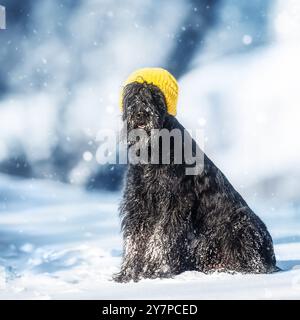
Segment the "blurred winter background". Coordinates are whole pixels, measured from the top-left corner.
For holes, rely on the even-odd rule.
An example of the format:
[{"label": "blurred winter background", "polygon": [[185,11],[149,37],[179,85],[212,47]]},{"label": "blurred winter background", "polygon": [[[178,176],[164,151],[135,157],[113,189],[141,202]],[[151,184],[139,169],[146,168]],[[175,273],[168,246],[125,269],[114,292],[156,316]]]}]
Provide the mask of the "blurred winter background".
[{"label": "blurred winter background", "polygon": [[[118,96],[121,83],[132,70],[146,66],[161,66],[170,70],[179,80],[180,92],[178,119],[188,128],[205,128],[205,151],[230,179],[232,183],[267,224],[274,238],[279,259],[291,261],[281,266],[288,269],[300,263],[294,255],[295,249],[300,242],[300,168],[299,84],[300,64],[300,2],[296,0],[166,0],[162,1],[138,0],[53,0],[33,1],[1,0],[0,4],[6,7],[6,30],[0,30],[0,277],[8,290],[1,295],[14,297],[21,292],[23,297],[30,284],[33,288],[27,296],[53,297],[50,291],[57,297],[57,287],[44,279],[33,281],[47,274],[55,274],[55,279],[71,285],[64,290],[74,293],[84,289],[78,287],[73,291],[71,284],[82,282],[81,274],[92,274],[91,286],[98,277],[108,277],[117,267],[121,248],[117,212],[124,167],[119,165],[98,165],[94,157],[98,145],[95,139],[99,129],[117,129],[119,119]],[[41,282],[50,284],[42,293],[37,288]],[[262,292],[264,297],[274,297],[271,290]],[[289,244],[289,250],[285,251],[279,246]],[[66,270],[72,270],[73,279]],[[60,279],[59,272],[66,272]]]}]

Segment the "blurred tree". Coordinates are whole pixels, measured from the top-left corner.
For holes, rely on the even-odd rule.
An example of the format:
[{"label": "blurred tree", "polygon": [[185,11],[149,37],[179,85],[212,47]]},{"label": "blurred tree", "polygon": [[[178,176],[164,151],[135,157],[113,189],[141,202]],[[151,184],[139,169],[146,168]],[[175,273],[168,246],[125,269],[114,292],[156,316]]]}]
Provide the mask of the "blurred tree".
[{"label": "blurred tree", "polygon": [[0,172],[2,172],[9,175],[14,175],[26,178],[28,178],[32,177],[32,172],[33,174],[32,168],[22,147],[19,147],[17,152],[16,152],[10,157],[4,161],[0,163]]},{"label": "blurred tree", "polygon": [[189,65],[195,54],[201,45],[203,45],[205,37],[208,31],[214,25],[216,18],[216,14],[221,0],[189,0],[188,5],[189,10],[184,22],[180,27],[176,35],[177,41],[167,60],[166,67],[169,70],[178,78],[187,72]]},{"label": "blurred tree", "polygon": [[30,12],[34,3],[33,0],[22,1],[14,0],[1,0],[1,5],[5,6],[6,10],[6,29],[0,31],[0,97],[8,91],[9,87],[7,79],[7,74],[12,68],[18,60],[21,61],[23,60],[17,58],[21,55],[22,50],[18,50],[26,37],[29,28],[30,20]]},{"label": "blurred tree", "polygon": [[116,191],[120,189],[122,185],[123,178],[126,167],[126,165],[119,165],[121,164],[113,165],[108,164],[106,165],[100,165],[99,164],[98,169],[94,175],[87,181],[86,186],[87,190],[93,190],[98,189],[103,190]]}]

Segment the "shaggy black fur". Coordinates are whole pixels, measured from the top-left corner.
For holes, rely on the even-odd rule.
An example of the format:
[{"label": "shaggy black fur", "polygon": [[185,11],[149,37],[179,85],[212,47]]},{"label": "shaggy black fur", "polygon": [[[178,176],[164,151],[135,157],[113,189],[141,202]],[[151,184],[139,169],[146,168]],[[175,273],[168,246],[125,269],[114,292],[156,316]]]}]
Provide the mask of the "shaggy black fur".
[{"label": "shaggy black fur", "polygon": [[[245,273],[269,273],[277,270],[272,240],[265,225],[253,212],[242,197],[232,186],[224,175],[212,162],[208,157],[204,154],[204,170],[200,175],[190,176],[185,174],[185,164],[145,164],[129,165],[123,200],[120,207],[124,240],[123,260],[121,270],[114,278],[117,281],[124,282],[132,280],[137,281],[142,278],[169,277],[188,270],[195,270],[206,273],[216,271],[235,271]],[[123,120],[128,124],[128,130],[139,127],[144,126],[146,130],[165,128],[171,130],[175,128],[184,130],[181,124],[171,115],[167,114],[164,95],[156,86],[145,83],[133,83],[125,86]]]}]

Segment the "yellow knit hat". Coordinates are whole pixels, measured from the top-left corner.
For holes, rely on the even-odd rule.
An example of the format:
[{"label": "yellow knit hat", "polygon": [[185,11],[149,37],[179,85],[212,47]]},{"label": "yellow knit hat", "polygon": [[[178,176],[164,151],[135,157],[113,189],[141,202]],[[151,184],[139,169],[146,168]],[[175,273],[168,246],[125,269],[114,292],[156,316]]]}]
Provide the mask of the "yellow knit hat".
[{"label": "yellow knit hat", "polygon": [[155,85],[161,90],[165,97],[166,102],[167,106],[167,112],[171,115],[176,116],[177,109],[178,89],[178,84],[175,78],[166,70],[162,68],[142,68],[144,69],[139,69],[134,72],[128,77],[123,86],[122,91],[120,97],[120,107],[123,112],[123,95],[124,87],[129,84],[135,82],[143,83],[144,82]]}]

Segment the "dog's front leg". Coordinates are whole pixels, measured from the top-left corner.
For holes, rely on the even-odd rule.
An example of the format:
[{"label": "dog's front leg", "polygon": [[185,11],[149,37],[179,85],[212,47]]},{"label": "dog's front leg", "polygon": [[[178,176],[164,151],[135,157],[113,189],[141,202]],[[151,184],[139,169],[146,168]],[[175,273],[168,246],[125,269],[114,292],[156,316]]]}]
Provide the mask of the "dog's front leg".
[{"label": "dog's front leg", "polygon": [[115,275],[114,275],[113,279],[118,282],[128,282],[132,280],[137,282],[141,278],[142,270],[142,264],[145,241],[139,237],[136,233],[135,235],[130,235],[124,236],[124,240],[123,259],[121,267],[121,271]]}]

